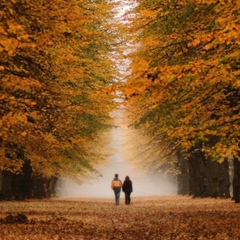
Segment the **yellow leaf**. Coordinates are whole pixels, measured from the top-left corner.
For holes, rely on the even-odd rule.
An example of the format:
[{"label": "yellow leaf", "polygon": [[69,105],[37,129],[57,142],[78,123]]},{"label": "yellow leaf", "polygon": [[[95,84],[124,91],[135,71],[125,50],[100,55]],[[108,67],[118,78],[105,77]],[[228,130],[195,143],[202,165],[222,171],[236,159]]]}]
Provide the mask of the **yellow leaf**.
[{"label": "yellow leaf", "polygon": [[21,133],[21,136],[25,137],[26,135],[27,137],[27,132],[25,131]]},{"label": "yellow leaf", "polygon": [[199,45],[201,41],[199,40],[201,39],[195,39],[194,41],[193,39],[192,46],[194,47],[198,45],[198,43]]}]

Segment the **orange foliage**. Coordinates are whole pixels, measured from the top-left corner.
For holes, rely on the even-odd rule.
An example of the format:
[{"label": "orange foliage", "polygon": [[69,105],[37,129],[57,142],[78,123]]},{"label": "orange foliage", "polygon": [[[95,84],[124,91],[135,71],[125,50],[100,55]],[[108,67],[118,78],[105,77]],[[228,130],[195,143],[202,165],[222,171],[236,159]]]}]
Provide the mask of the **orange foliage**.
[{"label": "orange foliage", "polygon": [[[166,3],[161,1],[151,2],[146,0],[141,2],[135,11],[137,18],[130,28],[140,39],[139,46],[129,56],[132,61],[131,67],[132,71],[125,86],[126,104],[133,113],[132,119],[137,127],[141,127],[154,138],[161,139],[162,144],[167,141],[174,149],[181,148],[186,151],[192,148],[199,141],[205,141],[204,151],[211,157],[221,161],[226,158],[233,159],[234,157],[239,158],[239,145],[238,141],[239,123],[239,59],[240,55],[239,48],[240,33],[239,28],[239,16],[240,6],[234,1],[173,1]],[[216,144],[211,144],[212,138],[218,139]],[[143,72],[142,62],[145,66]],[[138,112],[136,120],[136,112]]]},{"label": "orange foliage", "polygon": [[116,42],[113,37],[114,31],[110,32],[107,28],[107,23],[111,17],[110,11],[114,5],[105,1],[96,2],[88,0],[71,1],[57,0],[50,1],[14,0],[3,0],[1,4],[0,17],[0,54],[1,58],[0,71],[0,99],[1,103],[0,114],[0,139],[3,143],[1,147],[0,165],[1,169],[9,169],[19,171],[20,167],[12,163],[19,160],[12,154],[11,161],[5,157],[10,144],[14,146],[13,152],[16,151],[16,146],[20,149],[22,158],[18,163],[23,162],[27,159],[31,161],[31,166],[35,172],[49,177],[61,174],[74,176],[78,174],[86,175],[94,170],[92,166],[102,158],[95,153],[92,146],[99,140],[101,133],[108,128],[110,123],[109,114],[115,107],[113,100],[114,96],[102,90],[112,84],[116,73],[114,63],[111,57],[112,44]]}]

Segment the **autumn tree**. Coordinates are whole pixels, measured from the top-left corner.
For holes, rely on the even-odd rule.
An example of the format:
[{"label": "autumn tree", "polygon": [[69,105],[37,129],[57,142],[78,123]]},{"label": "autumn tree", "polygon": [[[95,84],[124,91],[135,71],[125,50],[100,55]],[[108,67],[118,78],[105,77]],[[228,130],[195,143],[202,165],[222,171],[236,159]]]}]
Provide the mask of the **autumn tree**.
[{"label": "autumn tree", "polygon": [[[229,197],[228,161],[238,161],[239,157],[239,71],[239,39],[240,35],[239,28],[239,14],[240,6],[238,1],[217,1],[213,0],[171,1],[157,0],[159,1],[142,0],[135,10],[136,17],[130,28],[136,43],[137,48],[128,56],[132,59],[131,69],[132,71],[124,87],[124,91],[127,99],[126,104],[132,116],[134,127],[145,129],[145,133],[150,135],[153,143],[159,143],[159,148],[163,148],[173,153],[176,157],[183,156],[186,162],[184,169],[188,169],[190,180],[190,189],[189,194],[196,196],[222,196]],[[235,175],[235,192],[239,194],[239,174]],[[165,159],[159,155],[159,166],[167,161],[174,161],[175,157]],[[176,169],[181,173],[182,160],[176,164]],[[218,167],[225,169],[223,175]],[[223,180],[226,186],[220,187]]]},{"label": "autumn tree", "polygon": [[[101,135],[111,124],[109,114],[115,106],[113,99],[114,95],[108,90],[113,82],[116,72],[111,52],[115,48],[114,39],[115,29],[109,27],[113,5],[104,0],[98,1],[83,0],[75,1],[56,0],[52,1],[12,0],[3,0],[0,4],[0,79],[0,99],[1,103],[0,112],[0,162],[2,179],[0,191],[2,196],[17,198],[29,196],[50,196],[56,177],[87,177],[90,173],[97,172],[95,166],[102,158],[100,154],[94,150],[97,142],[101,139]],[[17,195],[13,187],[17,188],[16,183],[27,188]]]}]

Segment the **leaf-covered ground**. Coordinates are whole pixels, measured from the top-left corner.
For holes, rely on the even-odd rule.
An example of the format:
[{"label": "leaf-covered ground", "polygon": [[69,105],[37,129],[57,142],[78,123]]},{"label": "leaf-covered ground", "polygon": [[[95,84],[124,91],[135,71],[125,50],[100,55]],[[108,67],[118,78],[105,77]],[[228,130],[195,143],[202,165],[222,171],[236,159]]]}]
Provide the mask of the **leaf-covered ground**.
[{"label": "leaf-covered ground", "polygon": [[122,195],[121,206],[114,206],[114,199],[63,199],[41,200],[0,202],[0,239],[35,239],[39,240],[50,239],[80,239],[88,240],[100,239],[123,240],[160,239],[169,240],[180,239],[194,239],[234,240],[240,239],[240,204],[236,204],[229,199],[225,200],[219,199],[193,199],[189,197],[134,197],[131,205],[124,205]]}]

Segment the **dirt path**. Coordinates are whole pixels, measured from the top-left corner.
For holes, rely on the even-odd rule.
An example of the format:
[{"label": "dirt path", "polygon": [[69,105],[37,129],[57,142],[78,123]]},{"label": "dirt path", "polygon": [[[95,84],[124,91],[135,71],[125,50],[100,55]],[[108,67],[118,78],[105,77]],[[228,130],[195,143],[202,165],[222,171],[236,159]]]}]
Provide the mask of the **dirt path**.
[{"label": "dirt path", "polygon": [[233,202],[229,199],[225,200],[217,199],[192,199],[188,197],[133,197],[133,203],[127,206],[123,204],[123,197],[120,206],[115,206],[113,199],[96,199],[92,198],[36,200],[17,202],[0,202],[0,239],[35,239],[39,240],[50,239],[63,239],[106,240],[120,240],[162,239],[167,240],[182,239],[194,239],[235,240],[240,239],[240,205]]}]

